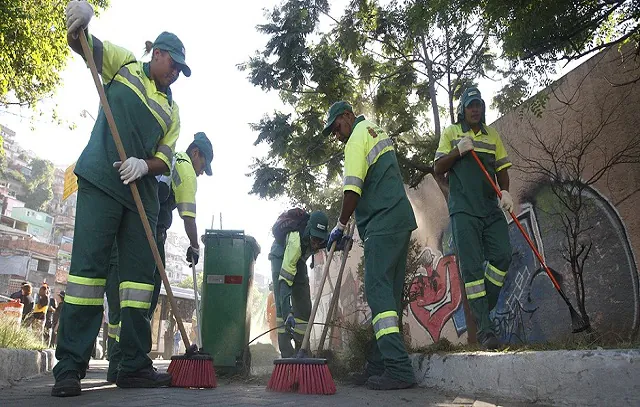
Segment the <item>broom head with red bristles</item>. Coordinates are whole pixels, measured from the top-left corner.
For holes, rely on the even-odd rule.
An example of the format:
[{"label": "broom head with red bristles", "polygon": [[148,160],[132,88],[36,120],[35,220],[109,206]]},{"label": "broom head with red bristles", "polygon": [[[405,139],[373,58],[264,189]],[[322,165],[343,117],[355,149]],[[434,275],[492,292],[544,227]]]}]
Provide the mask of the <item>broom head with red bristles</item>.
[{"label": "broom head with red bristles", "polygon": [[213,388],[217,387],[217,381],[212,356],[193,345],[184,355],[172,356],[170,364],[167,371],[172,377],[171,386],[175,387],[192,388]]},{"label": "broom head with red bristles", "polygon": [[274,369],[266,390],[281,392],[294,392],[304,394],[312,394],[333,395],[336,391],[336,387],[327,364],[327,360],[318,358],[283,358],[274,360]]}]

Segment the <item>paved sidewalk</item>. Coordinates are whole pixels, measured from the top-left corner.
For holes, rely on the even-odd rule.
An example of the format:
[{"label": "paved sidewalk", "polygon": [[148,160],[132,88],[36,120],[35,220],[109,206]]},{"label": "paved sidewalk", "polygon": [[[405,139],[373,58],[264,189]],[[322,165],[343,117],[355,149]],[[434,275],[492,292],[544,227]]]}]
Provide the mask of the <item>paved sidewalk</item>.
[{"label": "paved sidewalk", "polygon": [[[217,389],[201,390],[173,388],[153,389],[120,389],[106,382],[106,361],[92,361],[87,377],[82,382],[83,392],[81,396],[72,398],[56,398],[49,396],[54,379],[50,373],[30,380],[24,380],[10,387],[0,389],[0,405],[5,406],[94,406],[138,406],[142,407],[155,406],[205,406],[209,405],[222,406],[335,406],[426,406],[455,407],[469,406],[478,407],[509,406],[520,407],[541,405],[503,402],[489,398],[475,400],[454,395],[446,395],[429,389],[419,388],[391,392],[371,391],[365,388],[338,384],[337,394],[330,396],[309,396],[294,394],[269,392],[265,390],[267,377],[255,378],[245,381],[230,381],[220,377]],[[168,362],[155,362],[159,370],[166,370]]]}]

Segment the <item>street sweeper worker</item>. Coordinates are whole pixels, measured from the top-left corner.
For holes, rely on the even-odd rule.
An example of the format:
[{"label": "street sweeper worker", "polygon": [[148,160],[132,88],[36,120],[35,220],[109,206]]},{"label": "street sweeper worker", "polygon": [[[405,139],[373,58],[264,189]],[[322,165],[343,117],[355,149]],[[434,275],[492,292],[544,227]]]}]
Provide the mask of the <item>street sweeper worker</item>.
[{"label": "street sweeper worker", "polygon": [[[158,175],[158,199],[160,203],[160,207],[156,229],[156,243],[164,266],[165,264],[165,250],[166,232],[172,224],[173,210],[177,208],[179,216],[183,219],[184,229],[190,242],[186,255],[186,261],[194,266],[198,263],[199,255],[198,233],[196,223],[196,205],[197,177],[203,174],[212,175],[211,164],[213,157],[212,144],[204,132],[198,132],[185,152],[176,152],[172,158],[170,175]],[[118,259],[117,243],[114,243],[109,274],[107,278],[106,289],[109,306],[108,325],[108,343],[109,367],[107,371],[107,381],[112,383],[116,382],[120,362],[122,355],[119,344],[120,317],[119,294]],[[156,269],[154,276],[154,289],[149,310],[149,319],[152,319],[157,304],[162,283],[159,271]]]},{"label": "street sweeper worker", "polygon": [[[496,305],[512,256],[507,223],[503,210],[512,211],[513,201],[509,193],[509,177],[507,169],[512,165],[497,130],[485,124],[485,104],[478,89],[472,86],[464,91],[458,109],[457,122],[445,129],[441,136],[435,159],[435,172],[440,175],[448,172],[449,184],[449,198],[448,207],[451,220],[453,238],[460,268],[465,284],[465,290],[470,308],[477,325],[477,341],[486,349],[495,349],[501,346],[488,315]],[[471,149],[476,152],[489,174],[498,181],[503,196],[500,200],[479,166],[470,153]]]},{"label": "street sweeper worker", "polygon": [[119,387],[157,387],[170,385],[171,375],[156,372],[148,355],[151,349],[151,329],[148,314],[153,293],[155,262],[133,199],[129,184],[135,181],[154,234],[159,207],[157,193],[158,183],[155,176],[168,173],[180,126],[178,106],[173,99],[170,87],[177,79],[180,72],[189,77],[191,72],[185,61],[184,45],[174,34],[163,32],[155,40],[150,63],[142,63],[129,51],[84,31],[93,15],[93,8],[85,1],[70,1],[66,8],[67,38],[70,48],[84,57],[78,35],[85,35],[105,86],[105,90],[128,158],[125,162],[120,161],[104,112],[100,110],[90,138],[75,167],[78,183],[76,223],[72,256],[64,307],[60,317],[56,357],[58,362],[54,369],[55,382],[51,396],[80,396],[80,379],[84,378],[92,349],[102,321],[103,299],[111,252],[114,240],[118,243],[119,288],[121,317],[119,340],[123,355],[116,383]]},{"label": "street sweeper worker", "polygon": [[327,243],[329,249],[334,242],[342,242],[346,224],[354,211],[359,234],[364,244],[365,272],[365,292],[372,314],[372,321],[376,342],[370,345],[371,352],[367,356],[367,366],[358,381],[372,389],[383,390],[399,389],[413,386],[416,382],[398,322],[400,313],[406,262],[411,233],[417,226],[412,207],[407,197],[392,141],[384,130],[361,115],[356,117],[350,104],[340,100],[330,107],[323,133],[324,137],[333,134],[342,142],[347,144],[345,148],[342,209],[337,224],[331,233]]},{"label": "street sweeper worker", "polygon": [[[315,211],[310,214],[296,208],[281,214],[272,229],[274,236],[274,240],[268,257],[271,262],[274,296],[276,307],[276,325],[284,327],[278,329],[278,345],[282,358],[293,357],[300,349],[311,311],[311,302],[309,280],[306,262],[310,257],[321,249],[325,247],[328,233],[328,217],[323,211]],[[291,342],[293,338],[295,349]]]}]

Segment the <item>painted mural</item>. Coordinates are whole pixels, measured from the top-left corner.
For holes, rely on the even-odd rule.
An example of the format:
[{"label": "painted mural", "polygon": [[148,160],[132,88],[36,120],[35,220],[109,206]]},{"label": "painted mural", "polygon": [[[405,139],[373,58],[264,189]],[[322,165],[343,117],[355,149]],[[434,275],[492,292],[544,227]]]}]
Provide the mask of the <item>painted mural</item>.
[{"label": "painted mural", "polygon": [[448,321],[452,320],[458,337],[466,331],[466,325],[462,301],[461,284],[460,274],[457,265],[451,242],[444,237],[444,253],[425,247],[420,256],[420,266],[417,276],[412,280],[411,293],[417,298],[409,306],[411,313],[420,326],[426,330],[433,342],[437,342],[440,338],[443,329]]},{"label": "painted mural", "polygon": [[[624,226],[614,207],[594,189],[588,187],[583,194],[590,210],[584,221],[589,224],[587,238],[593,245],[585,264],[583,275],[586,311],[595,330],[602,334],[613,333],[620,338],[629,338],[637,331],[640,308],[637,267]],[[566,305],[558,294],[515,224],[511,221],[508,226],[512,248],[512,261],[498,303],[491,316],[498,334],[505,343],[530,343],[560,340],[571,334],[570,317]],[[412,318],[411,335],[414,344],[423,345],[437,341],[444,337],[455,343],[465,341],[463,335],[466,330],[461,284],[449,227],[441,236],[441,250],[427,247],[422,251],[419,271],[412,283],[412,290],[418,294],[409,307]],[[537,186],[537,191],[530,191],[528,202],[522,205],[518,218],[549,266],[559,272],[560,284],[573,304],[577,307],[576,280],[563,255],[566,250],[563,228],[557,213],[552,212],[554,195],[549,193],[549,188]]]}]

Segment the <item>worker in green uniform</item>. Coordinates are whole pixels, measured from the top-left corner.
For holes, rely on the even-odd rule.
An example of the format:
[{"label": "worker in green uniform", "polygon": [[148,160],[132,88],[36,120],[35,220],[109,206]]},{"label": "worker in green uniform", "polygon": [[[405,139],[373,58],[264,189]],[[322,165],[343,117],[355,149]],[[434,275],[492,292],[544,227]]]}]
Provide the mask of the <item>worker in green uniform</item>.
[{"label": "worker in green uniform", "polygon": [[[477,325],[477,340],[485,349],[497,349],[500,345],[489,317],[490,311],[495,307],[510,264],[512,255],[506,218],[502,210],[513,211],[513,201],[509,193],[509,177],[507,169],[511,166],[506,150],[497,131],[485,123],[485,104],[478,89],[472,86],[463,93],[458,111],[457,123],[450,126],[442,133],[436,154],[434,171],[438,174],[448,173],[449,183],[449,200],[448,207],[451,220],[453,238],[470,308]],[[489,174],[497,180],[501,190],[502,198],[498,200],[496,193],[469,152],[474,149]]]},{"label": "worker in green uniform", "polygon": [[[199,255],[198,233],[196,223],[196,205],[197,177],[203,174],[212,175],[211,164],[213,151],[211,143],[204,132],[198,132],[185,152],[178,152],[173,156],[170,175],[161,175],[156,177],[159,182],[158,191],[158,196],[160,207],[156,229],[156,243],[164,266],[165,264],[165,250],[166,232],[172,223],[172,211],[177,208],[178,212],[184,223],[184,229],[190,241],[190,245],[186,253],[186,261],[194,266],[198,263]],[[117,264],[117,244],[114,244],[111,266],[106,285],[107,300],[109,305],[108,326],[108,344],[109,366],[107,373],[107,382],[116,382],[119,365],[122,355],[119,344],[120,316]],[[158,270],[156,268],[153,294],[149,311],[149,319],[152,319],[158,300],[162,281]]]},{"label": "worker in green uniform", "polygon": [[[288,232],[282,241],[275,239],[273,243],[268,257],[271,263],[274,292],[274,298],[276,306],[276,323],[278,327],[278,345],[282,358],[293,357],[300,349],[311,311],[311,302],[309,280],[306,262],[310,257],[325,246],[328,233],[328,219],[325,213],[321,211],[315,211],[310,214],[307,222],[298,230],[292,230]],[[293,338],[295,349],[291,342]]]},{"label": "worker in green uniform", "polygon": [[128,183],[136,182],[148,218],[154,233],[159,208],[155,175],[168,173],[180,126],[178,107],[172,97],[170,85],[176,81],[180,72],[189,77],[191,72],[186,64],[182,42],[173,34],[164,32],[154,42],[151,62],[142,63],[129,51],[106,41],[102,41],[85,31],[94,11],[86,1],[69,1],[67,8],[67,40],[73,50],[84,57],[78,35],[86,35],[92,53],[105,85],[105,89],[128,159],[120,161],[104,112],[100,110],[89,141],[74,167],[78,182],[77,208],[73,250],[64,307],[60,317],[56,357],[58,362],[54,369],[55,383],[52,389],[52,396],[80,396],[80,381],[85,375],[94,341],[102,324],[103,300],[113,243],[117,240],[121,320],[119,337],[122,358],[116,384],[120,387],[156,387],[170,385],[171,375],[156,372],[148,355],[151,349],[151,329],[148,317],[154,286],[154,259]]},{"label": "worker in green uniform", "polygon": [[332,231],[327,243],[327,247],[342,240],[346,224],[354,211],[359,234],[364,243],[365,273],[365,293],[371,310],[376,342],[371,344],[366,368],[360,378],[370,389],[387,390],[411,387],[416,382],[398,322],[402,310],[401,303],[407,256],[411,232],[417,228],[414,213],[406,194],[392,141],[384,130],[361,115],[356,117],[350,105],[344,101],[338,101],[330,107],[323,135],[335,134],[340,141],[346,144],[345,151],[343,188],[344,192],[341,213],[336,226]]}]

